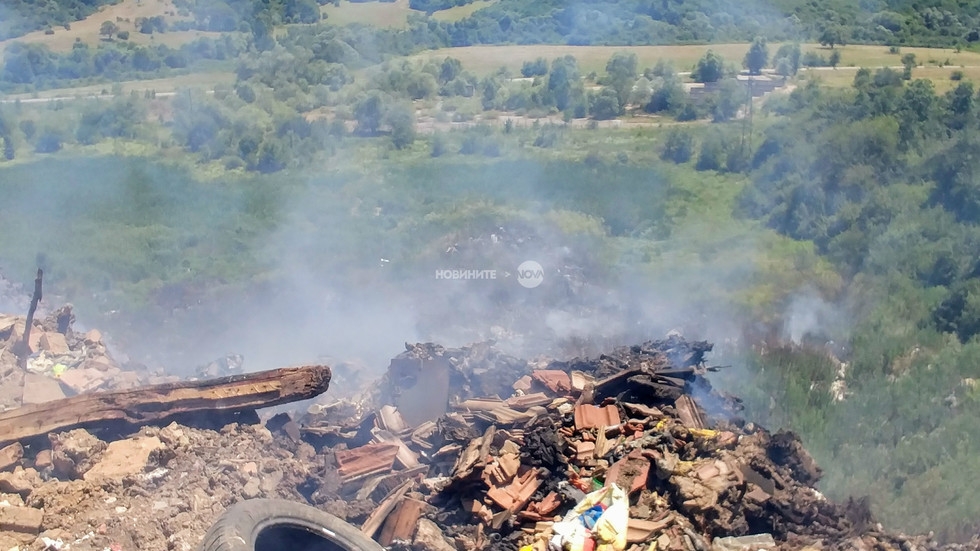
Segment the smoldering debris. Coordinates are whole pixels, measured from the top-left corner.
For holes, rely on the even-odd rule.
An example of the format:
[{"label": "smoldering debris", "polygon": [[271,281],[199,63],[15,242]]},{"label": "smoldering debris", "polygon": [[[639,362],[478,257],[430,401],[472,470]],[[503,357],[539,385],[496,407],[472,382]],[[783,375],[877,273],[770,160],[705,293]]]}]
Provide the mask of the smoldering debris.
[{"label": "smoldering debris", "polygon": [[[24,549],[70,548],[75,550],[138,549],[153,551],[196,548],[209,525],[232,503],[257,497],[284,498],[312,505],[346,520],[391,549],[533,549],[581,549],[709,551],[772,549],[971,549],[980,544],[941,545],[927,537],[891,534],[875,523],[867,501],[832,502],[814,489],[822,473],[794,433],[770,431],[740,419],[738,398],[715,392],[706,378],[711,343],[672,336],[589,357],[520,359],[500,351],[490,341],[453,349],[430,343],[407,344],[380,378],[358,388],[335,388],[301,412],[280,413],[263,423],[239,420],[217,429],[171,424],[118,433],[91,426],[15,443],[0,449],[0,547]],[[156,376],[122,369],[102,350],[98,333],[78,334],[47,319],[36,322],[40,338],[30,368],[20,368],[6,351],[0,353],[0,387],[17,395],[4,401],[5,408],[54,397],[36,389],[63,387],[76,371],[96,378],[78,392],[99,392],[119,384],[143,384]],[[24,318],[0,315],[0,344],[5,350]]]}]

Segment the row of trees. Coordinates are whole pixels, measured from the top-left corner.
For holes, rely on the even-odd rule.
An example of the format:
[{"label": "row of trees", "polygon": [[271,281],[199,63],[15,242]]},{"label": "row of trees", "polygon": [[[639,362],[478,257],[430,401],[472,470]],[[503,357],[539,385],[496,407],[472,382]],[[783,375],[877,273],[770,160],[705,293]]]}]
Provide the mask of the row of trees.
[{"label": "row of trees", "polygon": [[56,53],[43,44],[15,42],[6,48],[0,70],[0,91],[13,92],[29,89],[34,90],[76,84],[82,81],[117,80],[163,76],[175,70],[190,70],[203,60],[220,60],[237,58],[247,46],[240,38],[229,35],[218,38],[200,38],[179,48],[172,48],[164,45],[138,46],[131,43],[102,43],[93,48],[82,42],[76,42],[70,52]]}]

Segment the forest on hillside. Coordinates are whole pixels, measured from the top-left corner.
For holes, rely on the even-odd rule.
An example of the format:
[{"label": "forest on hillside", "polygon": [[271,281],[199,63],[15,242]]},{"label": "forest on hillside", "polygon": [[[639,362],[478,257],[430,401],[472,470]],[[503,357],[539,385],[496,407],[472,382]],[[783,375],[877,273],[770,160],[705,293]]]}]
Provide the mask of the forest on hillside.
[{"label": "forest on hillside", "polygon": [[[626,0],[618,2],[552,0],[529,2],[521,0],[500,0],[456,22],[435,21],[427,16],[433,12],[470,2],[459,0],[439,2],[412,0],[409,6],[418,11],[416,28],[432,31],[440,47],[480,44],[570,44],[617,45],[701,43],[750,40],[760,34],[774,41],[817,41],[842,44],[849,43],[955,47],[980,42],[980,8],[973,4],[946,0],[935,0],[927,3],[893,0],[806,2],[799,0],[784,0],[741,2],[733,0]],[[293,23],[316,23],[321,17],[318,4],[326,4],[328,0],[176,0],[175,7],[189,19],[171,24],[171,30],[244,31],[262,39],[277,25]],[[34,9],[34,4],[25,0],[5,1],[0,22],[0,39],[15,37],[30,31],[67,25],[94,13],[107,0],[61,0],[46,3],[43,10]],[[169,26],[162,19],[139,32],[165,32]],[[428,40],[415,42],[422,47]]]}]

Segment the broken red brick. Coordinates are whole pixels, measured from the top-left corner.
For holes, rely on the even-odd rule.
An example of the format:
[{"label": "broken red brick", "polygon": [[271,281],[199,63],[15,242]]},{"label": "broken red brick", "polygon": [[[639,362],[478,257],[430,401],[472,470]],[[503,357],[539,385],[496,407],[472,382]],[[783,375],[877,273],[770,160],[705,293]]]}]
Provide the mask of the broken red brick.
[{"label": "broken red brick", "polygon": [[523,509],[542,482],[539,477],[539,471],[536,469],[530,469],[517,478],[508,485],[503,487],[492,487],[487,491],[487,496],[501,507],[513,513]]},{"label": "broken red brick", "polygon": [[637,449],[633,451],[625,457],[611,466],[607,472],[605,485],[608,486],[615,483],[626,490],[629,495],[642,489],[646,486],[651,465],[649,460],[642,455],[642,450]]},{"label": "broken red brick", "polygon": [[571,392],[572,388],[570,375],[564,371],[558,370],[536,370],[531,373],[531,377],[553,392],[560,395],[566,395]]},{"label": "broken red brick", "polygon": [[591,428],[603,428],[618,425],[621,423],[619,412],[615,405],[609,405],[600,407],[589,404],[580,404],[575,407],[574,416],[576,429],[581,430]]},{"label": "broken red brick", "polygon": [[351,481],[366,476],[391,470],[396,456],[399,450],[399,445],[390,443],[369,444],[355,449],[337,451],[335,457],[338,464],[338,473],[346,481]]}]

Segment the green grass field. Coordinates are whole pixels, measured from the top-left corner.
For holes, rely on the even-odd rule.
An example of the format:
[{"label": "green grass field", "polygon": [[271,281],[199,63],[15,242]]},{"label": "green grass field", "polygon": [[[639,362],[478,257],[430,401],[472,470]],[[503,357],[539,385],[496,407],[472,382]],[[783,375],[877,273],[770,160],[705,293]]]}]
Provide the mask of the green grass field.
[{"label": "green grass field", "polygon": [[393,2],[376,2],[354,3],[344,0],[337,6],[327,4],[321,7],[321,15],[325,17],[327,23],[340,26],[355,23],[367,24],[385,28],[407,28],[407,20],[409,13],[416,13],[408,7],[408,0],[397,0]]}]

